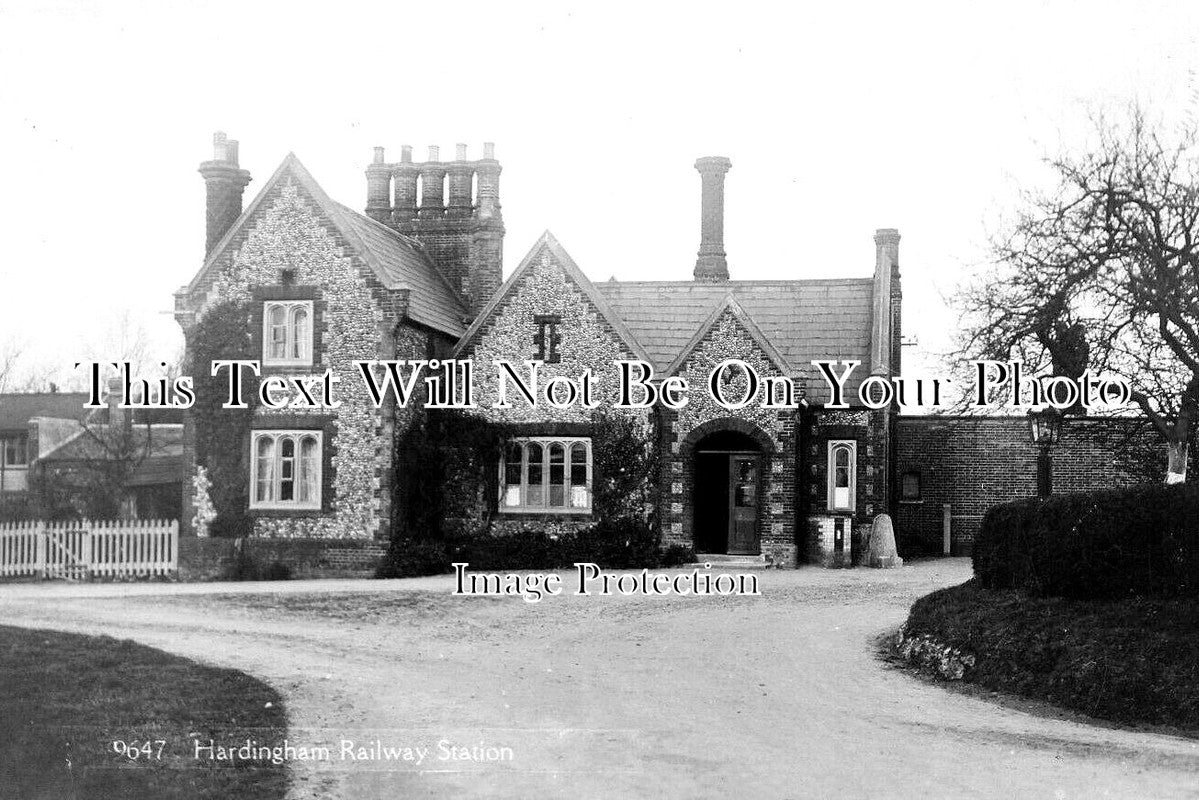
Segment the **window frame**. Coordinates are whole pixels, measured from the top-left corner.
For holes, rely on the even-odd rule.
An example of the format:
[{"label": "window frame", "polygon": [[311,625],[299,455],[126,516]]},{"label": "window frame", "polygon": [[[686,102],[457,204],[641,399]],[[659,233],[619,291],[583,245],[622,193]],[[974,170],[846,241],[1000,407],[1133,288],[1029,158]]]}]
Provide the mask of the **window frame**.
[{"label": "window frame", "polygon": [[[249,510],[318,511],[323,509],[324,430],[320,429],[253,429],[250,436]],[[276,499],[282,494],[283,470],[282,440],[293,439],[293,454],[291,458],[291,479],[297,489],[301,484],[303,440],[312,436],[316,442],[316,452],[312,463],[315,468],[315,487],[314,497],[307,500],[298,500],[298,492],[293,490],[293,500],[274,499],[268,500],[258,500],[259,474],[259,442],[266,437],[275,440],[271,455],[272,466],[271,493]]]},{"label": "window frame", "polygon": [[[263,299],[262,304],[262,365],[267,366],[311,366],[314,362],[313,354],[315,338],[315,316],[314,301],[310,299]],[[296,357],[285,356],[281,358],[271,355],[272,335],[271,311],[276,307],[285,309],[286,318],[284,325],[284,352],[291,353],[298,340],[295,319],[296,311],[303,310],[307,315],[307,326],[303,343],[304,355]]]},{"label": "window frame", "polygon": [[[923,478],[920,470],[908,470],[900,474],[900,502],[909,503],[915,503],[922,502],[923,498]],[[915,482],[915,494],[908,494],[906,484],[909,477],[914,478]]]},{"label": "window frame", "polygon": [[[498,467],[498,484],[497,506],[500,514],[590,515],[593,511],[594,499],[594,475],[592,438],[588,436],[520,436],[509,438],[504,444]],[[585,453],[587,502],[586,506],[571,507],[568,503],[575,485],[572,480],[573,453],[576,444],[583,444]],[[507,473],[510,449],[517,445],[521,447],[520,479],[519,488],[521,504],[508,506],[505,502],[508,490]],[[530,486],[528,479],[530,464],[528,453],[530,444],[539,445],[541,452],[540,464],[541,478],[539,483],[542,501],[535,505],[526,502]],[[554,445],[561,445],[563,457],[561,464],[563,505],[550,505],[553,463],[551,454]]]},{"label": "window frame", "polygon": [[[857,472],[857,456],[858,442],[854,440],[837,439],[829,441],[827,449],[827,501],[828,509],[833,512],[856,512]],[[847,451],[849,455],[848,472],[848,505],[838,505],[836,501],[836,454],[842,450]]]},{"label": "window frame", "polygon": [[[24,469],[29,467],[29,438],[27,433],[13,433],[9,434],[0,434],[0,467],[16,469]],[[14,462],[8,460],[9,447],[14,445],[22,452],[22,461]]]}]

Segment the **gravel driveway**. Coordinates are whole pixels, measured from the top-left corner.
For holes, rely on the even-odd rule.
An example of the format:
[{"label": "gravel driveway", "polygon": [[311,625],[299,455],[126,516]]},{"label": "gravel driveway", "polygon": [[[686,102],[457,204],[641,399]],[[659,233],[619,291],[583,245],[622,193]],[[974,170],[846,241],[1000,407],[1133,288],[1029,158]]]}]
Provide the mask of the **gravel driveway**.
[{"label": "gravel driveway", "polygon": [[[449,577],[400,581],[318,581],[269,584],[8,585],[0,587],[0,623],[117,635],[216,664],[239,668],[270,682],[288,699],[292,745],[330,747],[330,761],[292,762],[294,798],[544,797],[943,798],[1150,798],[1199,797],[1199,740],[1091,725],[1076,719],[1037,714],[927,682],[877,660],[877,637],[899,625],[916,597],[970,577],[966,560],[924,562],[889,571],[804,569],[761,573],[763,596],[734,598],[550,597],[535,605],[508,598],[452,597]],[[371,759],[374,743],[427,752],[422,763]],[[343,759],[345,740],[364,758]]]}]

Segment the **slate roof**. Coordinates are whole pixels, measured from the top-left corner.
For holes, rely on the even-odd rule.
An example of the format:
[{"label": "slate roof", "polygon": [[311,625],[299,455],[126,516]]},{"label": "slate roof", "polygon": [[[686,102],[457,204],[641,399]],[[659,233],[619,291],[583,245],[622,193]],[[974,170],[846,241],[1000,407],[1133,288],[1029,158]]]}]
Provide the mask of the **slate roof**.
[{"label": "slate roof", "polygon": [[[174,424],[156,424],[149,427],[136,425],[132,429],[134,446],[138,461],[127,483],[131,485],[148,485],[179,482],[183,480],[183,426]],[[43,462],[60,464],[64,462],[77,463],[101,460],[105,459],[105,450],[88,432],[82,432],[42,458]],[[105,436],[105,426],[96,428],[96,435]]]},{"label": "slate roof", "polygon": [[85,412],[84,405],[88,399],[88,393],[9,393],[0,395],[0,430],[24,429],[32,418],[41,416],[55,418],[77,420],[82,418]]},{"label": "slate roof", "polygon": [[237,237],[238,233],[258,211],[264,200],[280,182],[291,176],[301,185],[308,195],[326,214],[353,249],[367,264],[388,290],[409,289],[409,316],[415,321],[456,337],[461,336],[466,327],[463,321],[466,307],[462,299],[438,271],[420,245],[413,240],[339,203],[332,201],[294,154],[290,152],[243,213],[216,245],[188,287],[190,292],[201,286],[208,273],[222,262],[224,252]]},{"label": "slate roof", "polygon": [[712,314],[732,296],[765,337],[811,389],[815,385],[817,399],[825,397],[823,379],[810,361],[820,359],[853,359],[863,362],[847,385],[855,393],[859,379],[869,374],[873,282],[872,278],[811,280],[695,282],[691,281],[605,282],[594,284],[649,354],[657,370],[665,370],[680,354]]},{"label": "slate roof", "polygon": [[357,234],[365,250],[362,254],[387,289],[409,289],[409,315],[413,320],[459,337],[467,329],[463,322],[465,307],[462,299],[435,267],[421,246],[414,240],[337,202],[345,224]]}]

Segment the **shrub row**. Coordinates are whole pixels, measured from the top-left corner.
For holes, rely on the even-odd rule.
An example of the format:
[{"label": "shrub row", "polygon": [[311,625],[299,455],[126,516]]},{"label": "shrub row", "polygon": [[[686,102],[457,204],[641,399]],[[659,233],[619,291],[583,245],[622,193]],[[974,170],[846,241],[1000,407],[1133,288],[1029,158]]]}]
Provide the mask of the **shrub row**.
[{"label": "shrub row", "polygon": [[973,569],[983,586],[990,589],[1020,589],[1034,596],[1056,596],[1084,599],[1124,598],[1134,596],[1199,596],[1199,489],[1188,484],[1168,485],[1156,484],[1125,489],[1063,495],[1012,502],[990,508],[985,515],[973,547]]},{"label": "shrub row", "polygon": [[609,569],[671,567],[696,561],[692,548],[679,545],[660,547],[656,535],[642,523],[630,520],[613,520],[601,522],[575,532],[557,536],[538,531],[525,531],[496,535],[484,532],[454,540],[436,541],[396,539],[376,574],[382,578],[409,577],[451,572],[453,562],[467,562],[472,570],[547,570],[568,568],[577,562],[592,562]]},{"label": "shrub row", "polygon": [[1020,591],[983,589],[978,579],[924,596],[913,605],[905,629],[907,643],[926,637],[959,654],[967,666],[960,677],[986,688],[1041,699],[1099,717],[1125,723],[1171,724],[1199,734],[1199,682],[1195,679],[1199,657],[1199,600],[1192,598],[1137,598],[1114,600],[1080,600],[1055,597],[1031,597]]}]

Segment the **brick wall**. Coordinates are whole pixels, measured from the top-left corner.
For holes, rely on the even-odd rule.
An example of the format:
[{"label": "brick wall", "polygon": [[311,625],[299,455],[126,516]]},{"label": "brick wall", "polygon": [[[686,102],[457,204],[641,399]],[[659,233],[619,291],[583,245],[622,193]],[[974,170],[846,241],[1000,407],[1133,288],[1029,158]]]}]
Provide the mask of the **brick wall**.
[{"label": "brick wall", "polygon": [[[263,568],[278,562],[290,568],[292,578],[371,577],[387,551],[382,544],[363,540],[281,539],[252,538],[241,540],[244,556]],[[228,580],[237,569],[239,540],[224,538],[206,538],[184,537],[180,539],[179,579],[185,581]]]},{"label": "brick wall", "polygon": [[[897,424],[896,507],[895,521],[901,554],[941,553],[943,504],[950,504],[953,554],[968,554],[984,513],[991,505],[1037,495],[1037,446],[1032,442],[1027,416],[983,418],[935,417],[900,417]],[[1121,487],[1162,478],[1164,465],[1164,448],[1155,432],[1142,420],[1112,419],[1076,419],[1068,421],[1051,452],[1053,492],[1062,493]],[[919,499],[904,499],[901,489],[904,474],[911,472],[920,476]]]}]

